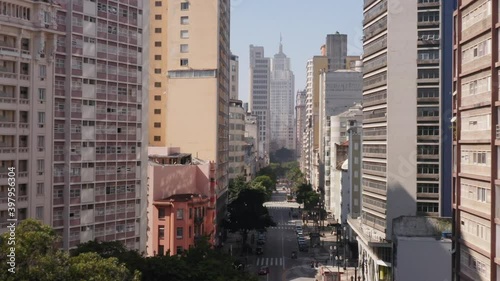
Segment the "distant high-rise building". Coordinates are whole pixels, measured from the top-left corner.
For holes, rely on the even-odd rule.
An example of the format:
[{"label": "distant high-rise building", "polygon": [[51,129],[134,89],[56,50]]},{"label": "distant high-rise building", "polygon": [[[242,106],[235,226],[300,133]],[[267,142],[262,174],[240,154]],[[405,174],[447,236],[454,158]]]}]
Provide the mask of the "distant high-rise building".
[{"label": "distant high-rise building", "polygon": [[[333,208],[330,198],[332,196],[331,192],[335,187],[329,176],[331,168],[335,169],[338,161],[335,157],[335,144],[340,145],[347,139],[346,128],[347,126],[345,118],[340,116],[351,112],[350,108],[357,103],[361,103],[362,97],[362,72],[347,70],[338,70],[331,72],[324,72],[320,74],[319,91],[320,96],[319,103],[319,128],[320,132],[318,161],[314,163],[319,175],[317,187],[324,191],[325,199],[325,209]],[[356,110],[361,110],[359,105]],[[359,123],[363,118],[359,118]],[[337,218],[341,215],[337,213]]]},{"label": "distant high-rise building", "polygon": [[254,114],[258,117],[259,133],[259,145],[258,149],[259,157],[263,157],[269,154],[270,144],[270,75],[271,63],[269,58],[264,57],[264,47],[258,46],[250,45],[250,105],[252,114]]},{"label": "distant high-rise building", "polygon": [[295,151],[294,103],[294,75],[291,70],[290,59],[283,53],[283,46],[280,40],[279,52],[272,58],[271,68],[270,91],[270,152],[273,152],[279,149],[284,148]]},{"label": "distant high-rise building", "polygon": [[319,171],[313,171],[313,163],[317,159],[319,151],[319,140],[320,136],[319,123],[319,78],[321,71],[325,72],[328,68],[328,58],[324,56],[316,56],[307,61],[306,70],[307,79],[306,90],[306,127],[303,136],[303,147],[304,169],[303,171],[307,181],[317,187],[320,185],[317,182]]},{"label": "distant high-rise building", "polygon": [[238,56],[234,55],[231,55],[230,66],[230,99],[237,100],[239,99],[239,93],[238,89],[239,85],[239,65]]},{"label": "distant high-rise building", "polygon": [[184,1],[185,0],[157,1],[151,0],[154,17],[150,20],[153,37],[149,45],[151,64],[150,73],[162,73],[167,76],[166,80],[151,81],[153,89],[150,94],[150,112],[157,112],[162,117],[154,118],[151,146],[178,147],[182,153],[191,153],[195,158],[215,162],[216,202],[216,243],[220,242],[221,229],[219,225],[225,217],[227,198],[229,159],[229,115],[231,55],[229,48],[230,37],[229,32],[230,7],[228,0]]},{"label": "distant high-rise building", "polygon": [[[449,110],[453,115],[453,161],[453,199],[454,236],[453,243],[453,280],[500,280],[500,199],[499,168],[500,142],[499,87],[498,60],[499,38],[498,27],[500,20],[498,16],[499,1],[481,0],[464,1],[458,0],[453,21],[447,21],[449,27],[454,26],[453,38],[446,50],[453,54],[453,65],[444,74],[453,73],[453,88],[452,100],[453,110]],[[452,13],[452,3],[446,3],[444,15]],[[445,56],[443,59],[450,63],[451,57]],[[445,35],[451,35],[450,29]]]},{"label": "distant high-rise building", "polygon": [[245,140],[245,125],[246,113],[242,105],[242,101],[238,100],[230,100],[230,118],[229,141],[229,179],[233,179],[241,175],[244,175],[244,158],[245,154],[244,147],[246,143]]},{"label": "distant high-rise building", "polygon": [[340,69],[346,69],[347,47],[347,35],[336,32],[336,34],[328,34],[326,38],[326,55],[329,60],[329,65],[328,70],[333,71]]},{"label": "distant high-rise building", "polygon": [[365,265],[364,274],[368,281],[388,278],[393,275],[392,260],[397,249],[392,249],[393,220],[401,216],[433,216],[450,215],[441,208],[445,198],[452,196],[442,187],[441,178],[447,169],[441,162],[444,141],[449,137],[450,128],[440,121],[440,116],[450,110],[451,103],[441,105],[440,102],[447,93],[441,93],[441,83],[451,83],[451,81],[442,81],[440,77],[444,70],[441,59],[441,37],[444,33],[441,24],[441,3],[450,1],[412,1],[384,0],[380,1],[365,1],[364,7],[363,78],[363,148],[362,171],[362,202],[361,217],[347,220],[357,237],[361,263]]},{"label": "distant high-rise building", "polygon": [[300,164],[300,169],[303,170],[305,164],[303,160],[305,159],[302,156],[304,143],[303,136],[306,126],[306,90],[302,90],[297,92],[296,97],[295,107],[296,125],[296,155],[299,160]]}]

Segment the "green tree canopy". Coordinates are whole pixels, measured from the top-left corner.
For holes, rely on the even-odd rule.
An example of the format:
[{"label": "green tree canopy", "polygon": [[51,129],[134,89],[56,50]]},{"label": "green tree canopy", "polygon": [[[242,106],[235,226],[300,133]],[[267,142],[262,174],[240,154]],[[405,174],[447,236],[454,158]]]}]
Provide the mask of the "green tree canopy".
[{"label": "green tree canopy", "polygon": [[238,197],[238,195],[241,191],[241,190],[249,188],[249,183],[247,183],[245,177],[244,177],[240,175],[234,179],[230,179],[228,188],[229,196],[229,200],[230,202],[234,199]]},{"label": "green tree canopy", "polygon": [[131,277],[127,268],[123,264],[119,263],[118,259],[113,257],[105,258],[96,253],[83,253],[81,254],[70,258],[69,265],[69,276],[71,276],[71,280],[78,281],[125,281],[130,280]]},{"label": "green tree canopy", "polygon": [[227,208],[228,208],[229,218],[226,222],[226,227],[233,232],[240,231],[247,232],[254,229],[263,229],[270,226],[274,226],[275,224],[269,215],[267,208],[263,204],[266,198],[266,194],[259,190],[255,189],[248,189],[241,191],[237,199],[230,203]]},{"label": "green tree canopy", "polygon": [[316,207],[320,201],[320,195],[314,191],[311,185],[309,184],[302,184],[297,188],[296,195],[296,201],[301,204],[304,204],[304,208],[307,210],[310,210]]}]

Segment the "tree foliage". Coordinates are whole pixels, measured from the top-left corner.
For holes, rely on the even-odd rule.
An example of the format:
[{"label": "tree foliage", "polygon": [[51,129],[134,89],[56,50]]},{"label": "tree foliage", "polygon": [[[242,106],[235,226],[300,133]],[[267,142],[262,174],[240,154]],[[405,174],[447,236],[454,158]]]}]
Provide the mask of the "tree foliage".
[{"label": "tree foliage", "polygon": [[229,181],[229,185],[228,189],[229,195],[229,201],[231,201],[236,198],[237,198],[239,193],[243,190],[249,188],[249,183],[247,183],[245,177],[243,176],[238,176],[238,177]]},{"label": "tree foliage", "polygon": [[232,202],[228,205],[229,218],[226,224],[226,228],[233,232],[240,231],[247,232],[250,230],[259,229],[263,229],[267,227],[276,225],[270,216],[267,209],[263,204],[266,199],[266,194],[257,189],[246,189],[241,191],[237,199]]},{"label": "tree foliage", "polygon": [[180,256],[164,256],[144,257],[136,251],[128,250],[119,242],[98,242],[94,241],[81,244],[69,254],[59,249],[56,242],[60,241],[54,230],[38,221],[29,219],[22,222],[16,229],[16,274],[8,273],[8,257],[2,253],[9,253],[11,247],[7,243],[10,233],[6,233],[1,236],[0,257],[0,281],[65,281],[69,280],[82,281],[161,281],[165,280],[174,281],[197,281],[201,280],[212,281],[257,281],[254,277],[233,267],[234,260],[223,252],[213,249],[206,239]]},{"label": "tree foliage", "polygon": [[298,186],[296,193],[296,201],[301,204],[304,204],[304,208],[307,210],[310,210],[317,207],[317,206],[320,201],[320,195],[314,191],[311,185],[309,184],[302,184]]}]

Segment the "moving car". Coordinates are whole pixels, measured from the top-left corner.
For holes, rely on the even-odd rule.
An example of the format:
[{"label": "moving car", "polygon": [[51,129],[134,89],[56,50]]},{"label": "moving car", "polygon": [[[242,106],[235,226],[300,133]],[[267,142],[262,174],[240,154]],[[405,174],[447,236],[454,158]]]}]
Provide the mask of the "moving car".
[{"label": "moving car", "polygon": [[258,272],[258,275],[265,275],[269,274],[269,267],[265,266],[264,266],[260,268]]}]

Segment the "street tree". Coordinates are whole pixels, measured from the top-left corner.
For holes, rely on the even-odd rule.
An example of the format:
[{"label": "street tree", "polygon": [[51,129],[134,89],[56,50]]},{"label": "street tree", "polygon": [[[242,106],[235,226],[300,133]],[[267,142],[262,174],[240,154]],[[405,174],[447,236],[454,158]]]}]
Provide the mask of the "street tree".
[{"label": "street tree", "polygon": [[242,235],[243,245],[246,243],[247,235],[250,230],[264,229],[270,226],[274,226],[276,225],[269,215],[267,208],[263,204],[266,199],[266,194],[260,190],[256,189],[246,189],[241,191],[237,199],[236,199],[229,204],[227,208],[229,217],[225,224],[227,229],[233,232],[241,231]]},{"label": "street tree", "polygon": [[300,204],[304,204],[304,209],[309,210],[311,210],[317,207],[317,206],[320,201],[320,195],[313,190],[312,185],[308,184],[302,184],[298,186],[296,193],[296,201]]},{"label": "street tree", "polygon": [[231,179],[229,182],[228,191],[229,201],[231,201],[235,198],[237,198],[239,193],[243,190],[249,188],[249,184],[246,180],[245,177],[240,175],[234,179]]},{"label": "street tree", "polygon": [[99,254],[90,252],[88,253],[83,253],[77,256],[71,257],[69,261],[69,275],[71,279],[77,281],[126,281],[131,279],[129,271],[124,264],[120,263],[117,258],[112,257],[108,258],[102,258]]}]

